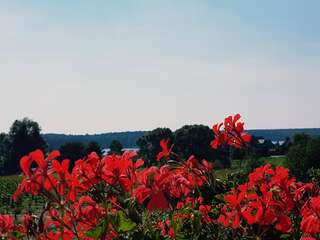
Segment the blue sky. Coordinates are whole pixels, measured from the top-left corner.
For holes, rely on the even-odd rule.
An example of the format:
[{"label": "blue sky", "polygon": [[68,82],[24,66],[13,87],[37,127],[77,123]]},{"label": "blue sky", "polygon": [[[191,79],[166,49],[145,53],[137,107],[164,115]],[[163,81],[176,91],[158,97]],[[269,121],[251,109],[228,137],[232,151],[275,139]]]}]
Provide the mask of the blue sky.
[{"label": "blue sky", "polygon": [[32,0],[26,1],[2,0],[0,4],[0,101],[3,111],[0,120],[0,131],[7,131],[14,120],[27,116],[39,122],[44,132],[89,133],[129,130],[148,130],[160,126],[166,126],[175,129],[185,124],[199,123],[210,125],[230,114],[241,112],[249,128],[275,128],[320,127],[320,111],[316,110],[320,99],[320,26],[320,2],[316,0],[251,1],[247,0],[237,1],[138,1],[94,1],[58,1]]}]

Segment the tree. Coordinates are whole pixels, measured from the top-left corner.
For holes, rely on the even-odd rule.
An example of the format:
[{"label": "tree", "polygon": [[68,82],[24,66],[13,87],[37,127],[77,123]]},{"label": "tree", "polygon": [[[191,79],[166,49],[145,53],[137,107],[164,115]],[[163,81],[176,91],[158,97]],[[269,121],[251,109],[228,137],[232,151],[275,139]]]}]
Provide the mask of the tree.
[{"label": "tree", "polygon": [[6,159],[7,161],[8,156],[8,152],[9,142],[8,135],[5,133],[0,133],[0,166],[1,172],[0,174],[3,175],[4,173],[4,166]]},{"label": "tree", "polygon": [[156,157],[157,155],[161,150],[160,144],[159,144],[162,139],[167,139],[171,141],[172,141],[173,137],[172,131],[168,128],[157,128],[153,130],[148,132],[137,140],[137,145],[139,148],[139,152],[141,156],[145,159],[145,163],[146,165],[150,165],[156,162]]},{"label": "tree", "polygon": [[121,154],[122,152],[123,147],[120,141],[116,140],[114,140],[110,143],[109,150],[110,148],[109,154]]},{"label": "tree", "polygon": [[293,137],[293,145],[305,145],[313,138],[309,135],[304,133],[297,133],[299,134],[295,134]]},{"label": "tree", "polygon": [[92,141],[90,142],[89,142],[87,146],[85,151],[87,156],[88,155],[91,153],[94,152],[101,158],[103,155],[103,153],[101,147],[98,142]]},{"label": "tree", "polygon": [[22,157],[37,149],[40,149],[45,152],[47,145],[40,133],[41,129],[38,123],[27,118],[20,120],[16,120],[11,127],[9,132],[7,141],[6,145],[8,155],[6,160],[5,158],[4,168],[6,174],[13,174],[18,172],[20,168],[19,166],[19,162]]},{"label": "tree", "polygon": [[5,133],[0,133],[0,157],[5,157],[7,155],[8,139],[8,135]]},{"label": "tree", "polygon": [[271,140],[265,139],[262,137],[260,137],[252,136],[249,150],[251,155],[255,155],[258,157],[267,157],[271,155],[271,150],[275,148],[276,147],[272,142]]},{"label": "tree", "polygon": [[85,157],[86,155],[86,146],[81,142],[68,142],[61,145],[59,149],[61,154],[60,159],[69,159],[70,161],[70,166],[71,168],[74,164],[74,162]]},{"label": "tree", "polygon": [[200,160],[204,159],[209,160],[214,160],[217,156],[216,151],[211,148],[210,143],[214,138],[214,134],[211,129],[207,126],[201,125],[186,125],[179,129],[174,132],[174,144],[173,151],[179,155],[183,158],[187,158],[193,155]]},{"label": "tree", "polygon": [[304,134],[298,134],[294,136],[292,145],[289,149],[288,155],[288,160],[287,164],[291,171],[293,175],[294,175],[300,179],[305,180],[307,179],[307,171],[312,168],[316,169],[320,167],[320,138],[313,138],[308,135]]}]

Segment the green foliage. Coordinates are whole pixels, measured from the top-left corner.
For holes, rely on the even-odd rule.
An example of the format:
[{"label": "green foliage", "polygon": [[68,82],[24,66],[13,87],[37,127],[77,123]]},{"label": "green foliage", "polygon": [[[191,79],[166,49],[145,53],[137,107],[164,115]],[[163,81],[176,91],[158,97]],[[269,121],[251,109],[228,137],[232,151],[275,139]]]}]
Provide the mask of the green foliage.
[{"label": "green foliage", "polygon": [[174,146],[173,151],[178,154],[183,158],[187,158],[193,155],[198,159],[201,160],[203,159],[212,160],[216,159],[217,155],[217,151],[213,150],[210,145],[211,141],[214,139],[214,135],[212,131],[209,127],[202,125],[186,125],[179,129],[174,132]]},{"label": "green foliage", "polygon": [[137,140],[137,146],[140,148],[139,152],[144,159],[147,160],[145,163],[147,165],[155,164],[157,155],[161,150],[160,144],[159,144],[162,139],[168,139],[172,141],[173,137],[172,131],[168,128],[158,128],[146,133],[147,134],[143,136]]},{"label": "green foliage", "polygon": [[0,214],[9,214],[20,215],[27,212],[27,211],[32,210],[32,212],[37,213],[44,207],[45,203],[43,198],[39,196],[32,196],[24,195],[18,202],[14,202],[12,198],[13,194],[16,190],[21,181],[22,177],[15,175],[10,176],[1,176],[0,179]]},{"label": "green foliage", "polygon": [[200,160],[204,159],[213,161],[219,158],[220,167],[226,167],[230,165],[229,154],[229,147],[223,147],[218,150],[213,150],[210,145],[211,141],[214,139],[214,135],[212,131],[209,127],[202,125],[186,125],[172,133],[170,129],[166,128],[158,128],[154,130],[149,132],[145,135],[137,140],[137,145],[139,146],[141,155],[144,159],[148,159],[147,165],[155,164],[157,154],[162,150],[159,143],[163,138],[169,140],[169,146],[173,147],[172,151],[181,159],[188,158],[193,155]]},{"label": "green foliage", "polygon": [[110,144],[113,140],[117,140],[121,142],[125,148],[132,148],[136,147],[136,141],[147,132],[141,131],[133,131],[131,132],[116,132],[112,133],[90,134],[78,135],[56,134],[44,134],[42,135],[48,144],[48,148],[51,150],[60,148],[60,146],[67,142],[82,142],[86,144],[93,141],[98,143],[102,148],[108,148]]},{"label": "green foliage", "polygon": [[256,168],[261,166],[265,164],[264,160],[262,159],[264,158],[259,158],[258,156],[253,154],[253,155],[250,156],[245,160],[243,166],[244,164],[244,171],[245,173],[249,173],[253,171]]},{"label": "green foliage", "polygon": [[117,232],[122,233],[128,232],[133,230],[136,226],[136,222],[135,224],[123,211],[118,211],[114,218],[113,225],[117,231]]},{"label": "green foliage", "polygon": [[9,156],[8,157],[9,145],[9,140],[8,135],[4,133],[0,133],[0,174],[3,175],[5,174],[5,168],[4,170],[5,163],[7,160]]},{"label": "green foliage", "polygon": [[271,141],[271,140],[264,139],[260,137],[252,136],[252,139],[250,145],[250,150],[249,148],[250,153],[256,155],[260,157],[267,157],[271,155],[271,149],[273,149],[275,147]]},{"label": "green foliage", "polygon": [[91,143],[90,141],[86,147],[86,151],[85,149],[86,155],[87,155],[93,152],[94,152],[100,157],[102,157],[103,153],[100,145],[98,145],[100,144],[94,141],[91,141]]},{"label": "green foliage", "polygon": [[75,161],[84,158],[86,155],[86,146],[81,142],[70,142],[63,144],[59,149],[61,154],[60,159],[69,159],[72,167]]},{"label": "green foliage", "polygon": [[320,168],[320,138],[312,138],[305,134],[299,134],[294,137],[293,143],[289,150],[288,155],[288,160],[287,164],[292,174],[300,179],[307,179],[308,177],[306,173],[309,169],[314,168]]},{"label": "green foliage", "polygon": [[319,187],[320,185],[320,169],[312,168],[308,170],[308,175],[311,181],[316,183]]},{"label": "green foliage", "polygon": [[317,137],[315,136],[320,136],[320,128],[307,128],[303,129],[266,129],[250,130],[246,131],[251,135],[260,136],[266,139],[271,139],[274,141],[284,141],[287,137],[291,138],[295,135],[297,134],[304,133],[310,136]]},{"label": "green foliage", "polygon": [[7,156],[5,157],[4,168],[5,174],[13,174],[19,172],[19,162],[22,157],[37,149],[41,149],[41,150],[45,151],[47,147],[46,143],[40,134],[41,129],[37,122],[31,120],[27,118],[20,120],[16,120],[11,127],[8,136],[2,137],[4,139],[5,143],[6,152]]},{"label": "green foliage", "polygon": [[121,154],[122,152],[123,147],[120,141],[116,140],[113,140],[110,145],[109,148],[110,149],[109,154]]},{"label": "green foliage", "polygon": [[84,234],[88,237],[96,239],[100,239],[99,238],[102,234],[103,230],[102,232],[103,229],[102,224],[99,224],[95,229],[91,229],[87,232]]}]

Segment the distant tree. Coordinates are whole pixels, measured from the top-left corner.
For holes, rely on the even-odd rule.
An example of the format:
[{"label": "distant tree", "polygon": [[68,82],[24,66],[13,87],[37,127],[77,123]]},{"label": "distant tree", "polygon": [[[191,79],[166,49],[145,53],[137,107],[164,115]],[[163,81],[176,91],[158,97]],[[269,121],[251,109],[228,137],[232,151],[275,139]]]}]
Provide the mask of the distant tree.
[{"label": "distant tree", "polygon": [[4,166],[5,162],[8,157],[9,141],[8,135],[5,133],[0,133],[0,174],[3,175],[4,173]]},{"label": "distant tree", "polygon": [[288,137],[287,136],[284,142],[280,147],[280,152],[281,150],[280,154],[287,154],[291,145],[292,145],[291,139]]},{"label": "distant tree", "polygon": [[110,143],[109,147],[110,151],[109,150],[109,154],[121,154],[122,152],[123,147],[120,141],[116,140],[114,140]]},{"label": "distant tree", "polygon": [[7,137],[6,144],[7,157],[5,160],[4,166],[5,174],[13,174],[19,172],[19,162],[22,157],[37,149],[46,150],[47,146],[46,142],[45,142],[40,133],[41,129],[37,122],[31,120],[27,118],[20,120],[16,120],[11,127],[9,133]]},{"label": "distant tree", "polygon": [[185,125],[179,129],[174,132],[174,144],[173,151],[179,155],[183,158],[187,158],[193,155],[200,160],[205,159],[210,160],[214,160],[217,156],[217,152],[211,148],[210,143],[214,138],[214,134],[211,129],[207,126],[201,125]]},{"label": "distant tree", "polygon": [[137,140],[137,145],[139,148],[139,152],[141,156],[145,159],[145,164],[148,165],[154,164],[156,161],[156,157],[157,155],[161,150],[160,144],[159,144],[162,139],[167,139],[171,141],[172,141],[173,137],[172,131],[168,128],[158,128],[148,132]]},{"label": "distant tree", "polygon": [[5,133],[0,133],[0,158],[1,156],[4,157],[7,153],[8,142],[9,138],[8,140],[8,135]]},{"label": "distant tree", "polygon": [[275,146],[272,142],[271,140],[265,139],[261,137],[253,136],[252,137],[249,149],[250,154],[259,157],[267,157],[271,155],[271,150],[275,148]]},{"label": "distant tree", "polygon": [[101,158],[103,155],[102,149],[99,143],[95,141],[92,141],[87,144],[85,152],[86,152],[86,155],[88,155],[93,152],[94,152]]},{"label": "distant tree", "polygon": [[305,145],[313,138],[309,135],[304,133],[297,133],[299,134],[295,134],[293,137],[293,145]]},{"label": "distant tree", "polygon": [[320,168],[320,138],[313,138],[308,135],[304,134],[296,134],[294,138],[292,146],[289,148],[287,165],[290,169],[291,173],[297,177],[302,180],[306,180],[308,176],[307,175],[307,171],[312,168],[316,169]]},{"label": "distant tree", "polygon": [[60,150],[59,148],[61,154],[60,159],[69,159],[70,161],[70,166],[71,168],[74,164],[74,162],[85,157],[86,155],[86,147],[84,143],[80,142],[68,142],[60,146]]}]

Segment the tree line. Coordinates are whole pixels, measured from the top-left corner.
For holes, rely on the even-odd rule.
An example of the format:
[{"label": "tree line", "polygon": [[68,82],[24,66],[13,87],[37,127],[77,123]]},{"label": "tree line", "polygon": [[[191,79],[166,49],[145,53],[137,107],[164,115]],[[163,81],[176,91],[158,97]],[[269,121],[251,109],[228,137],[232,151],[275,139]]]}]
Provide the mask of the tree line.
[{"label": "tree line", "polygon": [[[0,175],[7,175],[16,174],[20,172],[19,162],[22,157],[35,150],[40,149],[44,152],[48,152],[48,144],[42,136],[41,133],[41,129],[38,123],[28,118],[14,121],[8,133],[0,133]],[[61,159],[70,159],[72,166],[75,161],[84,157],[92,152],[96,152],[101,158],[103,155],[103,150],[98,142],[92,141],[88,142],[67,142],[63,144],[58,148],[61,154]],[[120,142],[115,140],[110,145],[111,153],[121,153],[122,146]]]},{"label": "tree line", "polygon": [[[156,156],[161,150],[159,143],[162,139],[168,140],[173,152],[182,159],[188,158],[192,154],[199,160],[205,159],[215,163],[216,168],[226,168],[230,166],[233,159],[252,159],[252,167],[257,166],[259,157],[266,157],[272,155],[287,155],[289,159],[288,166],[292,170],[294,174],[300,177],[306,175],[306,171],[315,168],[320,168],[320,138],[311,136],[304,133],[298,133],[292,138],[288,138],[281,144],[274,144],[269,140],[262,137],[252,136],[252,141],[246,150],[235,149],[229,146],[223,147],[216,151],[210,147],[210,143],[215,137],[213,132],[208,126],[200,125],[186,125],[174,131],[168,128],[157,128],[151,131],[144,132],[144,134],[137,139],[136,145],[139,149],[140,156],[144,159],[147,166],[158,164],[156,160]],[[25,117],[24,119],[14,121],[8,133],[0,133],[0,174],[3,175],[15,174],[19,172],[19,161],[21,157],[36,149],[40,149],[46,152],[53,149],[48,149],[48,144],[41,133],[41,129],[38,123]],[[61,153],[61,159],[70,159],[72,166],[75,161],[84,157],[92,152],[96,152],[101,157],[106,154],[122,153],[123,149],[122,141],[114,139],[108,144],[109,152],[106,153],[99,142],[93,141],[73,141],[65,142],[57,148]]]}]

